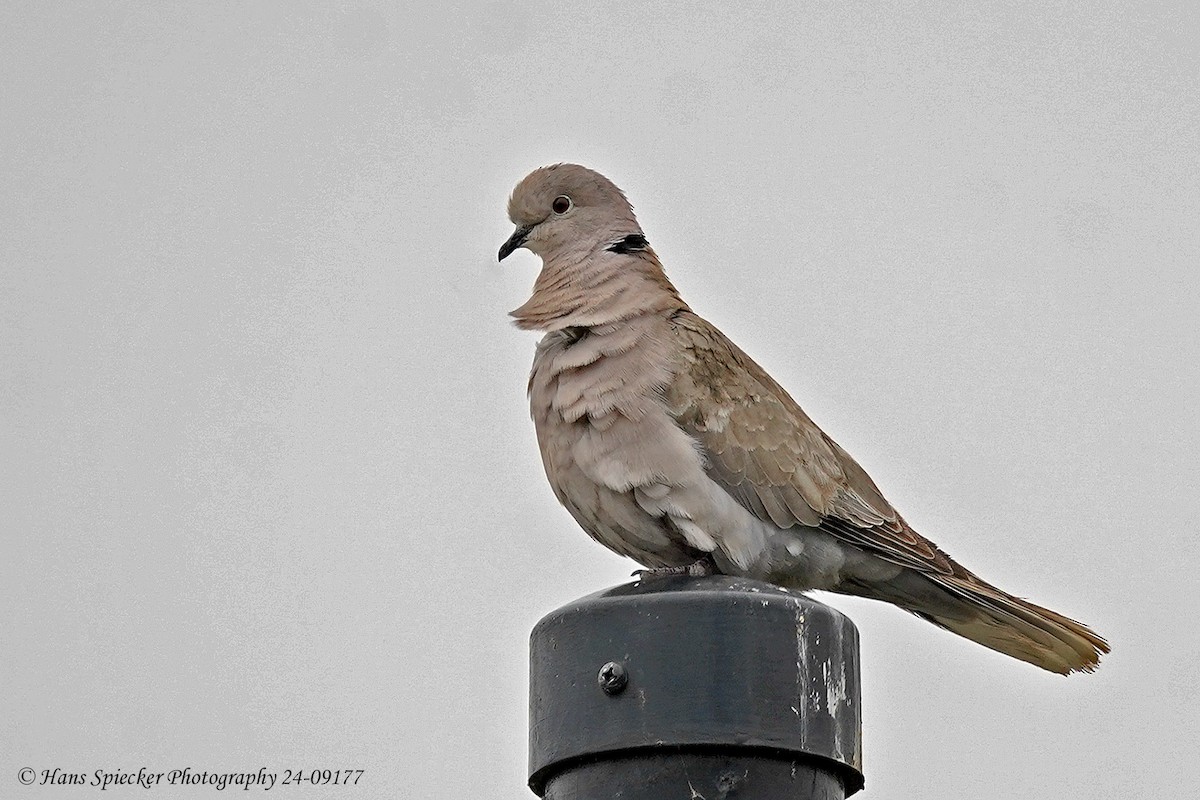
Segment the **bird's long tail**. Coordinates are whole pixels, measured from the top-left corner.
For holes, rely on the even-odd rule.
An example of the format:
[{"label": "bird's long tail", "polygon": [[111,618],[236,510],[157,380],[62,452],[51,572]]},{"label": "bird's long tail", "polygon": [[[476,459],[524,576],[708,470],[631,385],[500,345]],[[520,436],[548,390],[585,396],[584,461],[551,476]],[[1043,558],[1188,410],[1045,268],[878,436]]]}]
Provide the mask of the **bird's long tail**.
[{"label": "bird's long tail", "polygon": [[1101,655],[1110,652],[1108,642],[1085,625],[1000,590],[964,570],[962,575],[944,576],[905,570],[900,576],[885,583],[862,588],[861,595],[893,603],[943,628],[997,651],[1055,673],[1066,674],[1077,671],[1090,672],[1097,668]]}]

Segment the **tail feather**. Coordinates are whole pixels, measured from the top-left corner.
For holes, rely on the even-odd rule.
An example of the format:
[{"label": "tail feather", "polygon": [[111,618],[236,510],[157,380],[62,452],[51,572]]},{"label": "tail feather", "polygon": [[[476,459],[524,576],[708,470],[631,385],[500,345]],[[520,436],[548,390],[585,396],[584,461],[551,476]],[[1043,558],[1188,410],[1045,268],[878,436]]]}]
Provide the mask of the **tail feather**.
[{"label": "tail feather", "polygon": [[1101,656],[1111,651],[1108,643],[1086,625],[1007,593],[968,573],[952,576],[926,574],[905,570],[898,579],[871,585],[853,593],[893,603],[937,625],[989,648],[1055,673],[1092,672],[1098,667]]},{"label": "tail feather", "polygon": [[1101,655],[1110,653],[1110,647],[1104,639],[1085,625],[1055,612],[1004,592],[977,579],[968,584],[953,578],[932,581],[974,609],[975,613],[965,620],[958,616],[940,616],[936,614],[920,614],[934,623],[985,646],[1053,672],[1065,675],[1075,671],[1092,672],[1098,667]]}]

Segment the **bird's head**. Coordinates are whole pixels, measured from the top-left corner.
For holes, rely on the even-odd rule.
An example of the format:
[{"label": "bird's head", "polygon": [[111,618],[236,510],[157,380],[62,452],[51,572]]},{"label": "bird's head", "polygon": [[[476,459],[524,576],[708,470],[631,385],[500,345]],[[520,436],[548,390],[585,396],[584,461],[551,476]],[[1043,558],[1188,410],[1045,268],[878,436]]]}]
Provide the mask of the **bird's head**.
[{"label": "bird's head", "polygon": [[524,178],[515,188],[508,202],[508,216],[517,228],[498,252],[500,261],[522,246],[547,261],[562,255],[574,255],[581,258],[630,236],[641,236],[641,231],[629,202],[619,188],[598,172],[574,164],[557,164],[537,169]]}]

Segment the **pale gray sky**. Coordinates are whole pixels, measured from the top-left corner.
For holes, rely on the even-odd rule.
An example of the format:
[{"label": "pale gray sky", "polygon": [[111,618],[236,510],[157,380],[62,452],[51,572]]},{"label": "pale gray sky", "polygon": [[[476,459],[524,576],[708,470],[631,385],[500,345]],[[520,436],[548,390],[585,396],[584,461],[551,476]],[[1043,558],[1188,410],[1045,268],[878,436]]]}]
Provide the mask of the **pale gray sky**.
[{"label": "pale gray sky", "polygon": [[[1192,797],[1200,729],[1199,537],[1200,363],[1200,10],[1184,1],[1137,4],[954,3],[594,4],[201,3],[5,3],[0,9],[0,524],[1,528],[0,797],[89,797],[99,789],[21,787],[17,770],[363,768],[358,787],[294,790],[305,797],[525,798],[526,636],[539,617],[576,597],[624,581],[635,566],[591,542],[556,503],[542,474],[523,392],[535,337],[510,327],[505,313],[525,300],[538,264],[526,251],[497,266],[507,192],[532,167],[567,159],[601,170],[628,191],[648,235],[687,300],[757,358],[868,471],[912,524],[985,578],[1095,626],[1115,648],[1097,674],[1057,678],[959,639],[887,606],[828,596],[862,631],[867,798]],[[158,797],[210,795],[199,787]]]}]

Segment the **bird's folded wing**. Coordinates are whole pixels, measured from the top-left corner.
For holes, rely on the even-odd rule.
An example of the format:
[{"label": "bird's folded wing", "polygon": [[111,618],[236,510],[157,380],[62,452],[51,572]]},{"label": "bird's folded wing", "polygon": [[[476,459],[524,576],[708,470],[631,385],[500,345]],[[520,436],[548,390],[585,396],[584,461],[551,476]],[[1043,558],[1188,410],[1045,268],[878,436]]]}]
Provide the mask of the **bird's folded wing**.
[{"label": "bird's folded wing", "polygon": [[760,367],[711,324],[687,310],[674,316],[674,330],[681,358],[680,368],[663,395],[678,424],[698,440],[705,452],[709,476],[752,513],[785,528],[796,524],[818,527],[889,561],[927,573],[954,574],[953,564],[933,544],[911,530],[859,465],[813,423],[793,399]]}]

